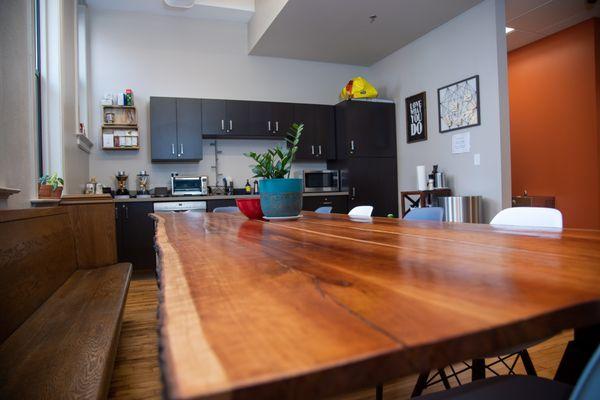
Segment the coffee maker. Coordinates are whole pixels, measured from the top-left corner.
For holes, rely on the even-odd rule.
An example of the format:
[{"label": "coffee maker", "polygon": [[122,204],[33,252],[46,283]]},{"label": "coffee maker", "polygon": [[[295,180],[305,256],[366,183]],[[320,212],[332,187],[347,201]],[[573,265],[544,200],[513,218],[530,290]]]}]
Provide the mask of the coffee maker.
[{"label": "coffee maker", "polygon": [[138,180],[138,184],[137,197],[140,198],[147,198],[151,197],[148,188],[149,180],[149,176],[146,170],[141,170],[137,176]]},{"label": "coffee maker", "polygon": [[115,198],[129,198],[129,191],[127,188],[127,182],[128,176],[125,171],[118,171],[116,177],[118,185],[118,187],[115,193]]}]

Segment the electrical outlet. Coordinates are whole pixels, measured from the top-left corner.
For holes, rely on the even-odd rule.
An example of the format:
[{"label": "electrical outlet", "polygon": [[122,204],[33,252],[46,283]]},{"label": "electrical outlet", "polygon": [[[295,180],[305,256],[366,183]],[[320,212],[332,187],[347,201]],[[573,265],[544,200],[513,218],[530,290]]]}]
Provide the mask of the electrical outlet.
[{"label": "electrical outlet", "polygon": [[479,166],[481,162],[480,159],[480,155],[479,153],[475,153],[474,156],[474,164],[475,166]]}]

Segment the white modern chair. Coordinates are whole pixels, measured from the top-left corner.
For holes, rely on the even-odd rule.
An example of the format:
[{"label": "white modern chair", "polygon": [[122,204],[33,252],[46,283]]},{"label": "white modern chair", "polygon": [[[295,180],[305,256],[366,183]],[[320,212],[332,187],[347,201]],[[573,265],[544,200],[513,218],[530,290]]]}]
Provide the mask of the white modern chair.
[{"label": "white modern chair", "polygon": [[349,216],[354,217],[370,217],[374,208],[371,206],[357,206],[352,209],[348,214]]},{"label": "white modern chair", "polygon": [[563,228],[563,220],[561,212],[559,210],[551,208],[533,207],[514,207],[502,210],[494,217],[490,223],[492,225],[503,225],[525,227],[550,228]]}]

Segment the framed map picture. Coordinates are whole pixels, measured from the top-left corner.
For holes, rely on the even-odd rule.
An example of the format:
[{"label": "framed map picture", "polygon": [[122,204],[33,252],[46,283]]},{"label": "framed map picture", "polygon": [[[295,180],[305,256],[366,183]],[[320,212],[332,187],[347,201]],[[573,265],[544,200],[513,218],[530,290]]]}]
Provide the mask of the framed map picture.
[{"label": "framed map picture", "polygon": [[406,98],[406,117],[407,143],[411,143],[420,141],[427,140],[426,99],[426,93],[424,92]]},{"label": "framed map picture", "polygon": [[439,129],[441,133],[452,131],[481,124],[480,113],[479,76],[477,75],[438,89]]}]

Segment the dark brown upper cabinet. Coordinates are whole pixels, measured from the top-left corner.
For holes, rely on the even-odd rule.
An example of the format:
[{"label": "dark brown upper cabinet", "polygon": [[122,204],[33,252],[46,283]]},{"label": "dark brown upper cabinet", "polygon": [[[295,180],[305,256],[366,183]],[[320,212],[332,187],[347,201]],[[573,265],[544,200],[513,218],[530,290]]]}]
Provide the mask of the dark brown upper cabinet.
[{"label": "dark brown upper cabinet", "polygon": [[152,161],[187,161],[202,159],[202,139],[285,139],[293,123],[303,123],[305,126],[296,159],[301,160],[336,160],[336,123],[334,106],[309,104],[213,99],[182,99],[159,97],[151,97]]},{"label": "dark brown upper cabinet", "polygon": [[201,99],[187,99],[179,98],[177,101],[177,147],[178,159],[182,161],[197,161],[202,160],[203,156],[201,115]]},{"label": "dark brown upper cabinet", "polygon": [[226,101],[224,100],[202,99],[202,129],[203,135],[220,135],[225,133],[226,109]]},{"label": "dark brown upper cabinet", "polygon": [[296,155],[296,159],[301,160],[328,160],[335,159],[336,146],[335,145],[335,126],[334,107],[326,105],[300,104],[294,104],[294,122],[304,124],[304,128]]},{"label": "dark brown upper cabinet", "polygon": [[152,161],[174,162],[181,161],[197,161],[202,160],[203,153],[202,142],[202,126],[201,122],[202,104],[200,99],[187,99],[156,97],[150,97],[151,153]]},{"label": "dark brown upper cabinet", "polygon": [[175,98],[150,97],[150,120],[151,142],[151,151],[152,161],[173,161],[177,160],[176,150],[177,144],[177,107]]},{"label": "dark brown upper cabinet", "polygon": [[248,123],[247,127],[244,131],[234,130],[230,133],[232,137],[242,137],[266,139],[270,138],[277,139],[284,138],[286,133],[293,122],[293,104],[289,103],[261,102],[257,101],[247,101],[248,107]]},{"label": "dark brown upper cabinet", "polygon": [[335,112],[337,143],[337,159],[343,159],[357,157],[396,157],[396,136],[395,107],[394,103],[370,101],[345,101],[335,105]]},{"label": "dark brown upper cabinet", "polygon": [[280,137],[284,138],[289,130],[291,126],[294,122],[294,113],[293,104],[289,103],[271,103],[271,113],[269,121],[271,121],[271,124],[274,135]]},{"label": "dark brown upper cabinet", "polygon": [[217,136],[219,137],[248,135],[250,130],[250,105],[248,101],[232,100],[202,99],[202,131],[205,136]]}]

